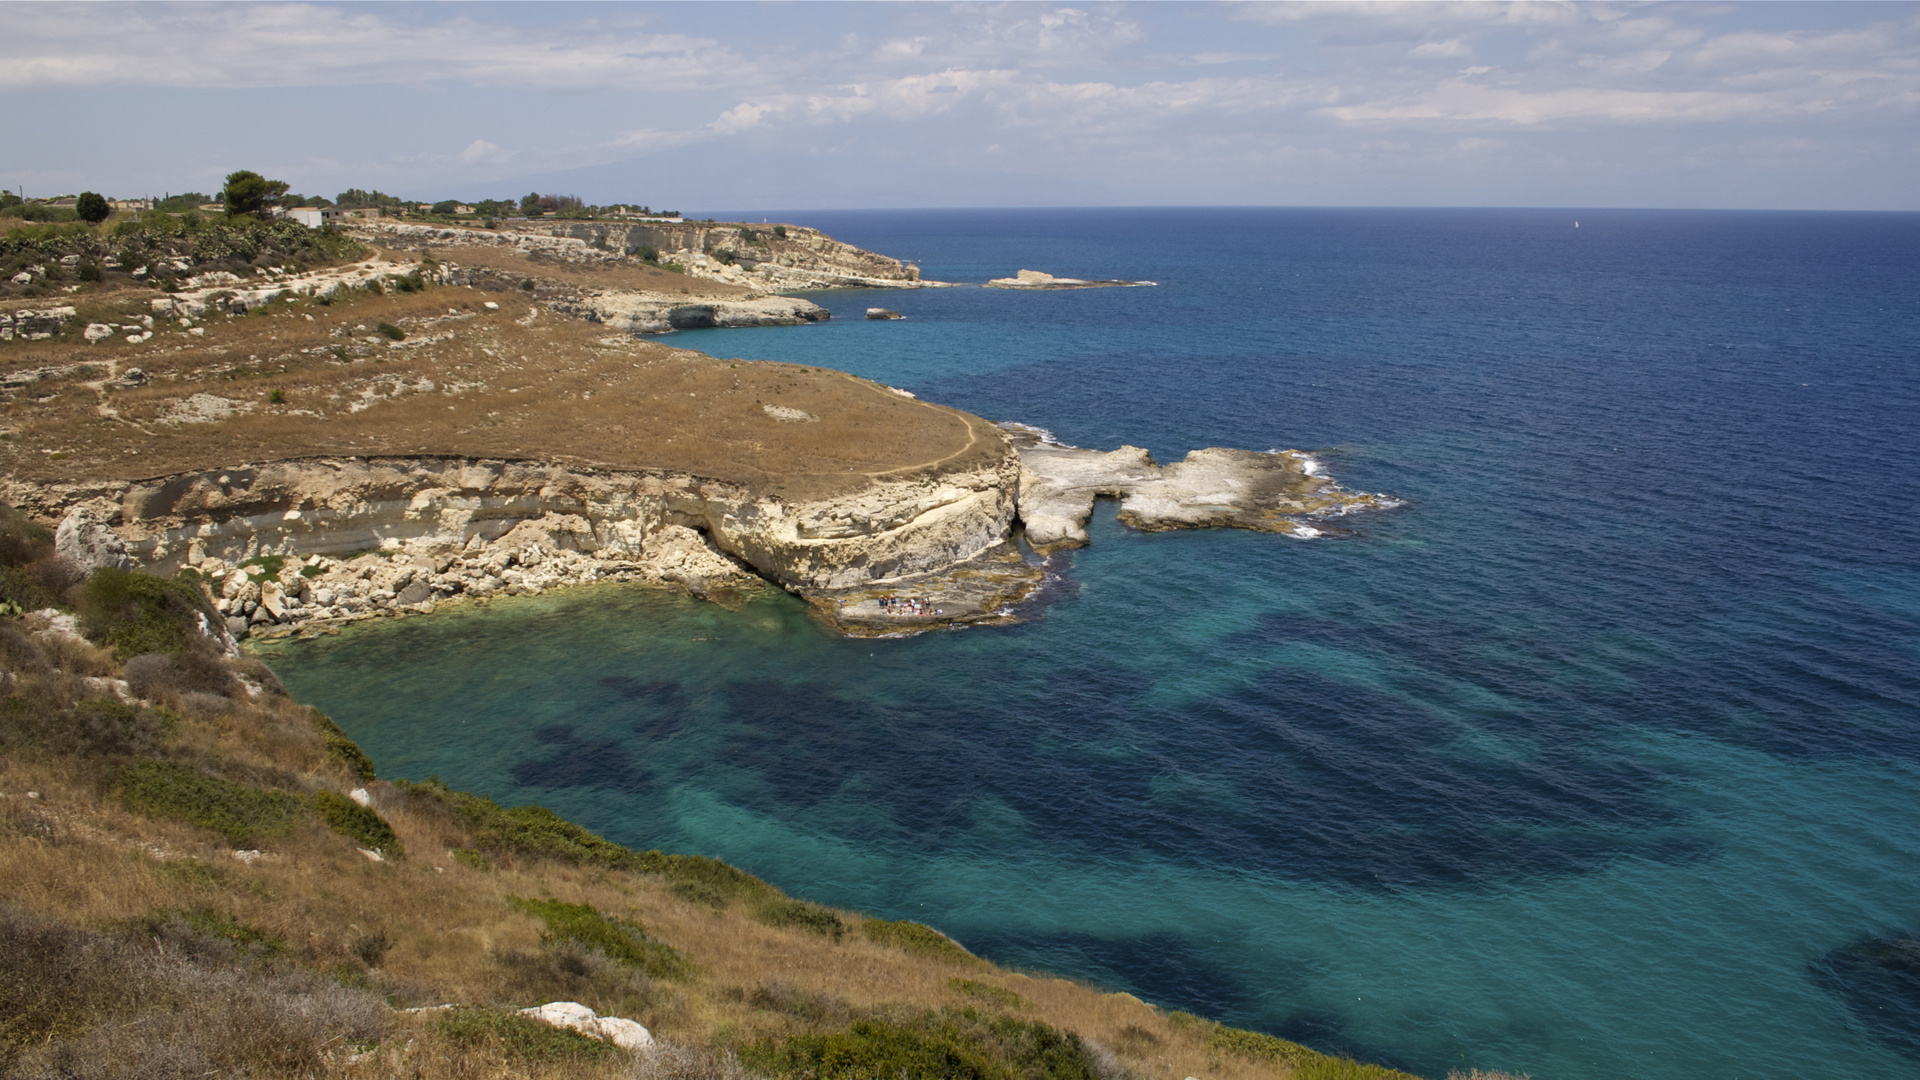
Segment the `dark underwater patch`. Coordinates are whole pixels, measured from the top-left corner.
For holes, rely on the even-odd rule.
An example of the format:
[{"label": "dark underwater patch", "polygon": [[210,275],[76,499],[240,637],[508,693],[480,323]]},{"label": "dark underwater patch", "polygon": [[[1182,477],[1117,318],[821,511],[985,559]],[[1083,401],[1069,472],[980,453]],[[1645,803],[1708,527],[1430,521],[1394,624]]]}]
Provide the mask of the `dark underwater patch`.
[{"label": "dark underwater patch", "polygon": [[1876,938],[1835,949],[1813,965],[1810,974],[1817,985],[1842,1000],[1854,1018],[1872,1037],[1902,1054],[1920,1059],[1920,934],[1898,937]]},{"label": "dark underwater patch", "polygon": [[511,770],[512,781],[521,786],[550,789],[575,788],[599,788],[623,791],[637,791],[649,785],[650,779],[638,766],[635,756],[621,741],[612,739],[584,739],[564,726],[548,725],[535,730],[535,740],[543,745],[554,747],[556,751],[543,757],[521,759]]}]

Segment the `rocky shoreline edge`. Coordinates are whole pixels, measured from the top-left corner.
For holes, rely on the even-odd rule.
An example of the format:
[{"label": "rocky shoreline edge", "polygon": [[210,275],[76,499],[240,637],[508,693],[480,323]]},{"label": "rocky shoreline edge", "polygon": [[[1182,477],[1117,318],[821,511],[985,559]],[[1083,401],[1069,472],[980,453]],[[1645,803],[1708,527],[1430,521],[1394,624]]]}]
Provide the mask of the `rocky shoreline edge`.
[{"label": "rocky shoreline edge", "polygon": [[355,622],[433,612],[443,605],[612,582],[651,584],[718,601],[767,584],[804,598],[822,623],[849,636],[898,636],[955,626],[1016,622],[1045,579],[1044,557],[1089,542],[1085,527],[1097,498],[1117,498],[1121,523],[1146,532],[1231,526],[1307,539],[1339,531],[1330,519],[1401,505],[1389,496],[1345,491],[1301,451],[1198,450],[1164,467],[1136,446],[1105,452],[1061,445],[1041,429],[1009,423],[988,429],[1004,439],[1004,452],[991,467],[870,485],[856,495],[795,503],[736,484],[690,476],[543,462],[442,458],[327,458],[177,475],[120,485],[7,493],[27,510],[58,522],[58,553],[85,568],[110,565],[199,575],[235,638],[321,634]]}]

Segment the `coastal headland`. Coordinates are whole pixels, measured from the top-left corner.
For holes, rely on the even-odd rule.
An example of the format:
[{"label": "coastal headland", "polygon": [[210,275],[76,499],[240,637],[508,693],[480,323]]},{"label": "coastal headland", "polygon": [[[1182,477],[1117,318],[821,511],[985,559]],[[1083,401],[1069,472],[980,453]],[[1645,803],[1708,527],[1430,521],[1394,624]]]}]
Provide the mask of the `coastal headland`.
[{"label": "coastal headland", "polygon": [[[373,762],[326,716],[293,700],[239,638],[322,632],[343,623],[606,580],[661,582],[724,603],[734,590],[780,585],[845,634],[887,634],[1008,618],[1045,576],[1033,552],[1077,545],[1095,497],[1120,497],[1128,523],[1146,529],[1233,525],[1306,535],[1304,523],[1372,503],[1334,488],[1303,454],[1205,450],[1162,469],[1141,450],[1083,451],[825,367],[723,360],[644,336],[678,327],[808,323],[825,309],[733,279],[740,262],[684,247],[603,258],[606,240],[528,231],[483,240],[368,229],[353,243],[250,228],[198,239],[218,254],[198,260],[187,235],[115,251],[69,235],[15,274],[0,309],[0,840],[0,955],[6,956],[0,1072],[102,1075],[697,1077],[922,1075],[957,1060],[973,1076],[1407,1079],[1406,1075],[1070,981],[1003,970],[928,926],[830,910],[712,858],[625,848],[537,806],[508,807],[437,783],[377,779]],[[887,265],[819,242],[795,275]]]},{"label": "coastal headland", "polygon": [[[667,582],[708,597],[770,583],[806,599],[820,618],[845,634],[888,634],[1011,619],[1045,578],[1038,555],[1080,544],[1096,497],[1120,497],[1124,523],[1145,530],[1228,526],[1313,537],[1329,518],[1394,502],[1340,489],[1302,453],[1206,449],[1164,469],[1135,447],[1104,454],[1073,448],[832,369],[712,358],[644,335],[679,325],[761,325],[824,319],[824,308],[738,284],[739,266],[677,247],[644,259],[617,252],[638,242],[631,228],[609,247],[606,236],[386,225],[361,230],[361,257],[326,268],[194,274],[165,296],[130,288],[88,300],[57,335],[9,345],[1,413],[4,498],[52,526],[69,518],[134,566],[194,570],[209,581],[232,633],[273,635],[431,610],[437,605],[609,580]],[[796,228],[781,237],[794,263],[766,276],[837,282],[926,284],[901,264]],[[714,227],[649,227],[648,240],[711,246]],[[373,247],[404,238],[421,248]]]}]

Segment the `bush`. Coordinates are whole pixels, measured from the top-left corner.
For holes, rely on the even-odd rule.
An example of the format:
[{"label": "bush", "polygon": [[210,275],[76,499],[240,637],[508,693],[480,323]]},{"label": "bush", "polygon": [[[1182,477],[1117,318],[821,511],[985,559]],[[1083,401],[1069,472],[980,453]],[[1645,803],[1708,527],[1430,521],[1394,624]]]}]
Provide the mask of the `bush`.
[{"label": "bush", "polygon": [[322,820],[333,830],[354,840],[360,847],[377,851],[388,857],[403,857],[404,853],[401,843],[389,824],[375,811],[336,791],[322,790],[313,796],[314,805]]},{"label": "bush", "polygon": [[781,898],[779,891],[761,879],[719,860],[693,855],[667,854],[657,850],[636,852],[596,834],[542,806],[501,807],[490,798],[451,790],[433,777],[420,784],[399,780],[395,785],[412,797],[438,804],[466,826],[475,845],[483,851],[554,859],[569,863],[654,874],[676,884],[691,884],[705,897]]},{"label": "bush", "polygon": [[[0,1073],[10,1076],[81,1076],[103,1080],[176,1080],[204,1076],[307,1076],[326,1072],[325,1053],[347,1043],[377,1040],[387,1023],[386,1009],[373,995],[346,990],[309,972],[280,972],[234,965],[217,954],[235,951],[238,942],[219,939],[221,915],[204,919],[202,930],[188,925],[189,915],[161,915],[110,934],[35,923],[0,908]],[[154,949],[156,935],[167,947]]]},{"label": "bush", "polygon": [[[107,219],[112,211],[106,200],[96,192],[81,192],[77,198],[75,210],[78,219],[93,224],[97,224]],[[93,280],[97,280],[97,272]]]},{"label": "bush", "polygon": [[651,263],[657,263],[659,258],[659,252],[656,246],[650,244],[642,246],[635,251],[641,260]]},{"label": "bush", "polygon": [[85,700],[65,708],[14,694],[0,700],[0,746],[11,748],[35,745],[54,753],[85,757],[145,756],[158,754],[161,743],[177,721],[167,710],[149,709],[107,700]]},{"label": "bush", "polygon": [[1303,1045],[1262,1033],[1233,1028],[1184,1012],[1176,1011],[1168,1015],[1169,1023],[1177,1029],[1199,1029],[1204,1033],[1210,1048],[1257,1060],[1284,1064],[1298,1080],[1413,1080],[1409,1075],[1383,1066],[1373,1065],[1324,1054]]},{"label": "bush", "polygon": [[208,627],[216,625],[217,614],[197,584],[184,578],[163,578],[104,566],[93,571],[82,586],[76,605],[82,617],[83,633],[96,643],[109,646],[122,658],[152,652],[179,653],[208,640],[200,631],[203,619]]},{"label": "bush", "polygon": [[148,653],[133,657],[124,664],[123,675],[136,697],[158,701],[169,694],[198,693],[225,695],[233,690],[235,683],[232,674],[218,659],[204,651],[188,650],[176,654]]},{"label": "bush", "polygon": [[862,929],[868,939],[880,944],[893,946],[914,955],[953,962],[970,963],[978,959],[949,938],[928,926],[908,920],[892,921],[869,919],[863,923]]},{"label": "bush", "polygon": [[1024,1006],[1024,999],[1016,993],[1007,989],[978,981],[956,977],[948,980],[947,986],[950,990],[982,1001],[1004,1009],[1016,1009]]},{"label": "bush", "polygon": [[838,942],[845,932],[845,924],[827,907],[808,901],[774,894],[758,898],[751,906],[750,913],[756,920],[775,927],[802,929],[828,936]]},{"label": "bush", "polygon": [[350,774],[360,781],[367,782],[376,779],[374,765],[364,751],[340,729],[334,721],[318,709],[309,709],[309,718],[314,727],[319,731],[328,754],[347,768]]},{"label": "bush", "polygon": [[379,334],[393,341],[402,341],[406,336],[405,331],[391,323],[379,322],[376,329]]},{"label": "bush", "polygon": [[780,1077],[805,1077],[809,1080],[893,1080],[897,1077],[936,1077],[960,1080],[1095,1080],[1097,1074],[1092,1059],[1078,1037],[1039,1023],[1002,1017],[987,1019],[969,1009],[925,1016],[907,1024],[876,1020],[857,1021],[846,1031],[821,1035],[798,1035],[780,1042],[766,1041],[745,1048],[740,1057],[748,1067]]},{"label": "bush", "polygon": [[543,921],[548,929],[541,937],[550,945],[572,942],[600,952],[612,961],[641,970],[652,976],[662,978],[682,978],[692,973],[692,965],[678,951],[648,935],[639,923],[607,916],[588,904],[514,898],[511,902],[516,909]]},{"label": "bush", "polygon": [[143,937],[178,944],[185,950],[206,954],[205,942],[218,942],[223,946],[218,950],[226,958],[262,960],[276,958],[286,953],[286,940],[257,927],[242,922],[230,915],[210,908],[199,908],[188,911],[163,911],[135,920],[135,926]]},{"label": "bush", "polygon": [[517,1013],[473,1008],[448,1010],[436,1022],[438,1033],[452,1043],[470,1048],[487,1050],[504,1057],[527,1062],[564,1063],[604,1059],[618,1051],[611,1043],[564,1028],[559,1028]]},{"label": "bush", "polygon": [[10,505],[0,503],[0,567],[20,567],[50,556],[53,551],[53,531],[39,525]]},{"label": "bush", "polygon": [[784,239],[787,235],[787,228],[782,224],[773,226],[772,231],[774,235]]},{"label": "bush", "polygon": [[182,763],[167,761],[137,761],[121,769],[116,780],[122,802],[133,812],[184,821],[220,834],[230,844],[237,847],[251,841],[284,835],[308,814],[308,804],[293,795],[247,786],[202,773]]}]

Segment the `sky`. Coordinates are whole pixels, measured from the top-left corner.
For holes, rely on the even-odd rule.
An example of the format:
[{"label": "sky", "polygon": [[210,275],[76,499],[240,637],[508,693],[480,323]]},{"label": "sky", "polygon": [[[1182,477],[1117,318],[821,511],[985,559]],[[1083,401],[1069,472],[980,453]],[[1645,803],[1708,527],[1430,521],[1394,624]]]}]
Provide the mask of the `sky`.
[{"label": "sky", "polygon": [[1920,3],[1024,3],[6,4],[0,12],[0,186],[35,196],[95,189],[116,198],[218,188],[226,172],[248,168],[320,196],[359,186],[422,200],[517,197],[531,190],[683,210],[1125,205],[1500,206],[1920,210]]}]

